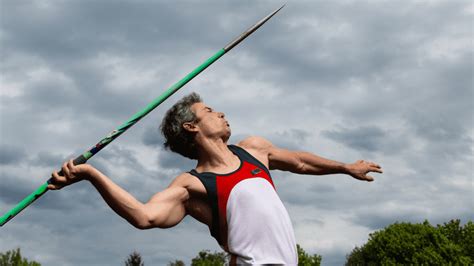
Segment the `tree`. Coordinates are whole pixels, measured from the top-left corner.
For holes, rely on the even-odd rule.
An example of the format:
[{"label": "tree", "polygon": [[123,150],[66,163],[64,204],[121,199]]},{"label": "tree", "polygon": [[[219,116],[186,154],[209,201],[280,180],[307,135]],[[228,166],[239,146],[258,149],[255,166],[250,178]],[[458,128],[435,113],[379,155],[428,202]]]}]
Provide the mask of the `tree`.
[{"label": "tree", "polygon": [[33,261],[29,262],[27,259],[22,257],[21,254],[20,248],[15,249],[17,250],[11,250],[4,253],[0,253],[0,266],[41,266],[41,264],[35,261]]},{"label": "tree", "polygon": [[437,225],[437,229],[451,241],[455,244],[460,246],[462,250],[463,255],[470,257],[471,260],[474,261],[474,222],[470,221],[464,225],[464,227],[460,225],[461,220],[457,219],[441,225]]},{"label": "tree", "polygon": [[318,266],[321,264],[322,258],[321,256],[316,254],[312,255],[307,254],[304,250],[305,249],[301,248],[299,244],[297,244],[298,260],[298,265],[307,266]]},{"label": "tree", "polygon": [[138,252],[134,251],[129,255],[129,256],[125,262],[125,266],[144,266],[144,262],[142,262],[142,260],[141,256]]},{"label": "tree", "polygon": [[168,266],[185,266],[185,263],[183,261],[179,260],[175,260],[174,262],[169,262]]},{"label": "tree", "polygon": [[192,259],[191,264],[193,266],[219,266],[224,265],[230,261],[229,259],[229,255],[223,252],[216,252],[212,253],[211,254],[209,250],[202,250],[204,251],[200,251],[198,256]]},{"label": "tree", "polygon": [[[460,221],[453,221],[443,226],[434,227],[426,220],[421,224],[401,223],[395,223],[381,230],[370,234],[368,242],[361,247],[357,247],[347,256],[346,265],[411,265],[443,265],[447,264],[462,265],[471,265],[474,261],[472,253],[467,253],[472,251],[473,227],[472,222],[468,223],[464,228],[459,226]],[[459,244],[463,242],[467,244]]]},{"label": "tree", "polygon": [[[192,259],[191,266],[219,266],[228,264],[230,261],[230,256],[223,252],[216,252],[212,253],[208,250],[199,251],[199,255]],[[312,255],[307,254],[298,244],[297,248],[299,264],[297,265],[310,266],[319,266],[322,260],[321,256],[316,254]],[[179,259],[174,262],[170,262],[167,266],[185,266],[184,262],[180,261]]]}]

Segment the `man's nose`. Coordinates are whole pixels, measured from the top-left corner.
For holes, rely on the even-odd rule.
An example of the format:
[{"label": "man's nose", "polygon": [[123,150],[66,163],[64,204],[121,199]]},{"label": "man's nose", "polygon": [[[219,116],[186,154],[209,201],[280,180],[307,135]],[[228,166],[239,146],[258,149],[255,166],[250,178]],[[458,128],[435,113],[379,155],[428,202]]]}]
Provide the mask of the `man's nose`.
[{"label": "man's nose", "polygon": [[224,113],[220,112],[219,111],[218,115],[220,118],[224,118],[225,117]]}]

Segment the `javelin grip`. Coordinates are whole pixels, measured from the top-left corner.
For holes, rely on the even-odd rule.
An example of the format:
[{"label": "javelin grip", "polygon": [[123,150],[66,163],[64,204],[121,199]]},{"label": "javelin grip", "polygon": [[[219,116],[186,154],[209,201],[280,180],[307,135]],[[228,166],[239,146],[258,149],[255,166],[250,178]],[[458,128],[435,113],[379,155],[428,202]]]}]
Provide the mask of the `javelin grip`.
[{"label": "javelin grip", "polygon": [[[87,162],[87,159],[82,155],[79,156],[73,160],[73,164],[76,165],[78,165],[83,164]],[[58,173],[58,175],[62,176],[63,174],[62,168]],[[51,177],[47,182],[49,183],[47,184],[51,184],[51,179],[52,181]]]}]

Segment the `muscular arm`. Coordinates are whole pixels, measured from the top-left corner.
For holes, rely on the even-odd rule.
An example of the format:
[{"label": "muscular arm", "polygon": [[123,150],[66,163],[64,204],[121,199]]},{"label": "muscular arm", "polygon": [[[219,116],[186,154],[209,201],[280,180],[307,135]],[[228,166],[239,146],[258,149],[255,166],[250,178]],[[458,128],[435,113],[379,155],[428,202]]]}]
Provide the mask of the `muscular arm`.
[{"label": "muscular arm", "polygon": [[126,191],[113,182],[110,178],[97,171],[90,180],[106,202],[115,212],[137,228],[142,229],[147,229],[156,227],[163,228],[171,227],[177,224],[184,218],[185,214],[184,202],[188,199],[189,196],[185,188],[173,184],[163,191],[156,194],[145,204],[141,203]]},{"label": "muscular arm", "polygon": [[[341,174],[348,174],[348,169],[346,164],[321,157],[311,153],[302,151],[290,151],[274,147],[270,151],[269,155],[270,167],[274,169],[284,170],[299,174],[312,175]],[[291,163],[293,159],[295,162]]]},{"label": "muscular arm", "polygon": [[180,222],[186,214],[184,203],[189,197],[187,189],[179,185],[180,175],[173,181],[167,189],[154,195],[146,204],[139,201],[126,191],[116,184],[109,178],[96,169],[89,165],[74,166],[71,161],[63,166],[64,176],[60,176],[55,172],[53,176],[54,183],[48,186],[49,189],[58,189],[84,179],[89,180],[101,195],[108,205],[119,215],[125,219],[134,226],[140,229],[145,229],[157,227],[162,228],[172,227]]},{"label": "muscular arm", "polygon": [[279,170],[288,171],[299,174],[312,175],[341,174],[348,174],[359,180],[373,181],[373,177],[366,175],[369,171],[382,173],[381,167],[376,164],[360,160],[352,164],[347,164],[324,158],[308,152],[300,151],[292,151],[276,147],[271,142],[260,137],[250,137],[239,143],[242,146],[255,151],[268,159],[268,165],[271,170],[275,169]]}]

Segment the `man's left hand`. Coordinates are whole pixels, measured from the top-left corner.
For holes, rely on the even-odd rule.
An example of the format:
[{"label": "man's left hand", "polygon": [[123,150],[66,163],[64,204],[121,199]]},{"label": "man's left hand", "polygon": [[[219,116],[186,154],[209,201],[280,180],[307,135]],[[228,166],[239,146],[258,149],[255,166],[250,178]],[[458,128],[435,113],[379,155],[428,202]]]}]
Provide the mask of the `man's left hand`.
[{"label": "man's left hand", "polygon": [[348,174],[355,178],[359,180],[366,181],[372,182],[374,179],[372,176],[366,175],[370,172],[374,172],[383,173],[382,168],[378,164],[371,162],[362,160],[358,160],[357,162],[350,164],[347,165]]}]

